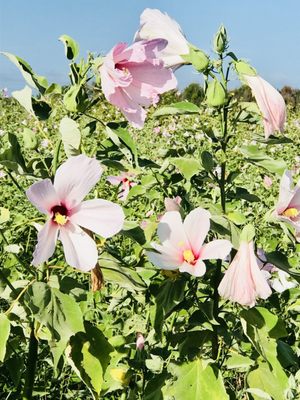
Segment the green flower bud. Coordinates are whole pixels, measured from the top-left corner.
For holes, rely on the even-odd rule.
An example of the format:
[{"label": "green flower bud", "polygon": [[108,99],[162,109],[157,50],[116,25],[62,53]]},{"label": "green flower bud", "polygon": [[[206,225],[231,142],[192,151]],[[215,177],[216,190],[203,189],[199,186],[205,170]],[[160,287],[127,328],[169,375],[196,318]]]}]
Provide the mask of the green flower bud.
[{"label": "green flower bud", "polygon": [[256,70],[248,63],[244,61],[240,61],[235,62],[235,68],[238,74],[241,75],[245,75],[256,76],[257,74]]},{"label": "green flower bud", "polygon": [[225,51],[228,45],[228,41],[226,29],[222,24],[219,29],[214,38],[213,44],[213,48],[216,53],[221,54]]},{"label": "green flower bud", "polygon": [[223,86],[217,79],[213,79],[213,80],[209,82],[207,87],[206,94],[206,101],[208,106],[211,107],[218,107],[222,106],[227,103],[227,99],[226,92]]},{"label": "green flower bud", "polygon": [[195,69],[199,72],[203,72],[206,71],[209,66],[209,57],[201,50],[193,46],[189,46],[189,54],[185,55],[181,55],[182,58],[189,63],[193,65]]}]

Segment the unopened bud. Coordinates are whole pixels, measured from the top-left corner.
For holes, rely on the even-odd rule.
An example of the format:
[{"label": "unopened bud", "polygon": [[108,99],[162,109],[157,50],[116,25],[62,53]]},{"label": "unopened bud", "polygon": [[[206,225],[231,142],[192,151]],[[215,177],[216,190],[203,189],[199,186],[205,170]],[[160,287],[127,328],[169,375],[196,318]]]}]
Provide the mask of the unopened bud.
[{"label": "unopened bud", "polygon": [[141,332],[137,332],[136,335],[136,349],[140,351],[143,350],[145,341],[144,337]]},{"label": "unopened bud", "polygon": [[199,72],[203,72],[206,71],[210,63],[209,58],[204,52],[196,47],[190,45],[189,50],[189,54],[188,54],[182,57],[186,60],[186,61],[193,65],[195,69]]},{"label": "unopened bud", "polygon": [[228,41],[226,29],[222,24],[219,29],[214,38],[213,44],[213,48],[216,53],[221,54],[225,51],[228,45]]},{"label": "unopened bud", "polygon": [[211,107],[218,107],[222,106],[226,103],[227,99],[226,92],[223,85],[216,79],[213,79],[213,80],[209,82],[207,87],[206,94],[206,101],[208,106]]}]

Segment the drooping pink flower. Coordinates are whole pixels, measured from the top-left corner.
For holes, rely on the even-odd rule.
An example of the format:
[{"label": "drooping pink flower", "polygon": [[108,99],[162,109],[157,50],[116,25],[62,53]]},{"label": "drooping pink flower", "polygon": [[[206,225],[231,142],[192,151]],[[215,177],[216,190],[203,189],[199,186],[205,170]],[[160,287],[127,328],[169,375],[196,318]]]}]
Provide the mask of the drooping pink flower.
[{"label": "drooping pink flower", "polygon": [[272,134],[276,131],[283,132],[286,118],[286,106],[284,100],[282,96],[275,88],[262,78],[258,75],[254,76],[247,75],[243,75],[243,77],[251,89],[263,117],[263,121],[266,139]]},{"label": "drooping pink flower", "polygon": [[144,107],[148,107],[153,104],[157,103],[159,99],[158,95],[175,88],[177,85],[177,81],[173,73],[170,69],[165,68],[162,60],[160,60],[160,51],[166,47],[167,41],[163,39],[137,42],[128,47],[126,43],[119,43],[109,52],[100,68],[101,82],[104,95],[109,102],[119,108],[126,118],[134,127],[139,128],[143,127],[146,114]]},{"label": "drooping pink flower", "polygon": [[166,211],[179,211],[181,202],[182,200],[180,196],[176,196],[175,198],[166,198],[164,199],[164,203]]},{"label": "drooping pink flower", "polygon": [[281,179],[280,186],[279,199],[277,205],[276,205],[274,214],[278,219],[288,223],[293,226],[296,230],[296,237],[299,242],[300,240],[300,179],[297,185],[293,189],[293,183],[292,176],[290,171],[285,171]]},{"label": "drooping pink flower", "polygon": [[161,56],[166,67],[172,68],[176,68],[184,64],[185,62],[181,56],[189,54],[189,44],[184,35],[178,23],[172,19],[166,14],[157,9],[151,9],[147,8],[142,12],[140,19],[140,29],[135,35],[134,41],[156,39],[161,38],[166,39],[168,44],[163,50]]},{"label": "drooping pink flower", "polygon": [[137,350],[142,351],[144,347],[145,339],[142,333],[141,332],[137,332],[136,335],[136,348]]},{"label": "drooping pink flower", "polygon": [[218,288],[218,291],[221,297],[238,303],[245,306],[253,307],[256,302],[256,298],[260,298],[265,299],[271,295],[271,290],[266,277],[259,267],[257,261],[254,251],[253,241],[248,242],[242,241],[238,250],[234,258],[226,272]]},{"label": "drooping pink flower", "polygon": [[229,254],[232,247],[231,243],[227,240],[215,240],[206,244],[204,242],[210,227],[210,214],[207,210],[200,208],[196,208],[188,214],[183,223],[179,211],[172,211],[166,212],[160,221],[157,233],[162,244],[152,243],[152,246],[157,252],[149,251],[147,253],[150,261],[155,265],[163,269],[170,270],[179,269],[180,272],[185,272],[198,277],[204,275],[206,271],[204,260],[211,259],[223,259]]},{"label": "drooping pink flower", "polygon": [[66,259],[68,264],[83,271],[88,271],[96,266],[98,255],[97,248],[94,241],[82,228],[86,229],[107,238],[112,236],[121,230],[124,220],[124,213],[120,206],[109,201],[97,199],[82,201],[92,188],[99,181],[102,171],[99,162],[95,159],[82,155],[70,158],[57,169],[53,185],[50,179],[45,179],[30,186],[26,193],[29,200],[39,211],[47,215],[48,219],[44,226],[38,233],[38,241],[34,253],[32,264],[36,266],[48,260],[54,252],[57,238],[61,239]]},{"label": "drooping pink flower", "polygon": [[112,185],[120,185],[121,188],[118,197],[121,201],[125,201],[129,193],[131,187],[135,186],[136,184],[137,183],[132,180],[133,179],[135,175],[131,173],[122,172],[119,176],[108,176],[107,179]]}]

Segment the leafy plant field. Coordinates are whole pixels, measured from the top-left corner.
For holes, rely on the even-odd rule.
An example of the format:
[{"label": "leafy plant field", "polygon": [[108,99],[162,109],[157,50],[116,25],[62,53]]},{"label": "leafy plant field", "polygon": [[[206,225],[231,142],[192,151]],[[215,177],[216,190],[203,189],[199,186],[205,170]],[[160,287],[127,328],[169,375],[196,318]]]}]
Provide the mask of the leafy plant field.
[{"label": "leafy plant field", "polygon": [[[96,71],[104,61],[89,55],[88,60],[76,61],[79,46],[65,34],[62,38],[70,65],[71,85],[66,87],[48,83],[21,60],[12,55],[5,54],[20,70],[29,86],[10,97],[0,97],[0,386],[0,399],[61,399],[150,400],[247,399],[300,400],[299,346],[300,340],[299,312],[300,308],[300,244],[296,241],[297,228],[286,220],[298,217],[299,192],[282,213],[277,215],[279,194],[286,171],[290,171],[295,184],[300,177],[300,113],[288,109],[284,133],[264,136],[261,114],[253,98],[251,102],[238,102],[227,87],[220,55],[218,62],[199,67],[203,54],[189,63],[220,78],[206,74],[214,86],[207,85],[203,102],[199,105],[182,100],[175,90],[161,96],[160,102],[150,107],[142,130],[133,128],[121,112],[106,100]],[[118,205],[113,213],[124,212],[124,223],[112,234],[102,235],[82,225],[97,248],[96,264],[90,267],[77,261],[86,245],[74,241],[72,254],[67,252],[62,231],[72,218],[68,206],[62,202],[51,208],[51,217],[38,206],[37,197],[44,195],[40,185],[34,197],[34,185],[57,183],[60,171],[75,160],[89,160],[102,168],[102,175],[88,193],[85,200],[104,199]],[[43,225],[47,219],[57,224],[60,234],[54,253],[37,263],[37,241],[41,241]],[[221,288],[224,277],[235,262],[244,272],[236,289],[243,293],[227,295]],[[191,245],[180,253],[182,265],[178,265],[163,246],[170,246],[173,239],[180,248],[181,215]],[[71,192],[81,170],[69,168],[63,184]],[[257,288],[253,299],[244,302],[243,295],[248,291],[247,278]],[[269,294],[263,295],[255,280],[254,263]],[[217,247],[205,259],[204,252],[216,242],[229,248],[226,254]],[[104,215],[101,230],[110,226],[111,212]],[[221,98],[217,78],[226,86],[226,96]],[[196,254],[195,246],[202,234],[201,251]],[[237,72],[243,62],[233,58]],[[85,185],[90,176],[87,171],[80,184]],[[241,255],[243,243],[247,248],[247,256]],[[171,218],[178,218],[173,232]],[[230,287],[235,287],[236,272]],[[44,243],[39,252],[47,252]]]}]

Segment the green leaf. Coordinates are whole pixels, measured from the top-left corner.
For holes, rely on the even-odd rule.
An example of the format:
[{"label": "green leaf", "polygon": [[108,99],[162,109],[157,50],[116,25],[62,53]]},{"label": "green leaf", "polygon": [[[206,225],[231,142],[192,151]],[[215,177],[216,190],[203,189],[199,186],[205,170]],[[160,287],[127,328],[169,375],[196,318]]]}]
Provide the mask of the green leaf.
[{"label": "green leaf", "polygon": [[203,168],[208,172],[213,170],[214,166],[214,161],[212,155],[207,151],[203,151],[201,154],[201,159]]},{"label": "green leaf", "polygon": [[25,166],[25,161],[21,152],[21,148],[17,138],[14,134],[8,133],[8,139],[10,144],[10,148],[6,150],[2,153],[0,155],[0,164],[4,165],[5,166],[9,169],[15,172],[19,173],[23,173],[28,171],[26,165]]},{"label": "green leaf", "polygon": [[230,212],[227,214],[227,218],[231,221],[237,225],[241,225],[245,224],[247,220],[245,216],[241,212],[235,211],[234,212]]},{"label": "green leaf", "polygon": [[103,383],[103,376],[109,364],[111,358],[110,355],[114,350],[100,330],[88,322],[85,322],[85,332],[80,332],[78,333],[70,339],[70,346],[67,348],[66,353],[67,359],[72,368],[92,393],[94,399],[98,399]]},{"label": "green leaf", "polygon": [[287,169],[287,165],[285,161],[281,159],[276,160],[267,155],[255,145],[251,145],[249,146],[242,146],[241,151],[244,156],[248,158],[248,162],[249,161],[257,165],[262,167],[270,172],[275,173],[282,176],[283,172]]},{"label": "green leaf", "polygon": [[74,85],[70,87],[66,93],[65,93],[63,98],[63,102],[67,110],[75,113],[78,112],[84,111],[88,103],[87,95],[86,94],[82,85],[78,84],[74,84]]},{"label": "green leaf", "polygon": [[237,199],[243,199],[250,202],[260,202],[260,198],[257,196],[248,192],[248,190],[242,187],[236,187],[236,192],[234,198]]},{"label": "green leaf", "polygon": [[9,221],[10,217],[10,213],[9,209],[2,207],[0,207],[0,225],[8,221]]},{"label": "green leaf", "polygon": [[13,64],[15,64],[22,74],[25,80],[31,87],[35,88],[41,92],[43,95],[45,91],[47,89],[48,85],[46,78],[41,76],[36,75],[33,71],[30,65],[25,61],[19,57],[16,56],[10,53],[5,52],[1,52],[0,54],[2,54],[8,58]]},{"label": "green leaf", "polygon": [[180,365],[172,363],[169,366],[169,371],[176,379],[174,382],[168,385],[163,388],[164,398],[166,400],[176,399],[176,400],[207,399],[229,400],[229,396],[226,392],[221,374],[219,370],[206,362],[198,358],[194,361],[185,363]]},{"label": "green leaf", "polygon": [[75,121],[70,118],[66,117],[65,117],[61,120],[60,124],[59,129],[64,147],[65,152],[68,158],[69,157],[81,154],[80,153],[81,135],[78,125]]},{"label": "green leaf", "polygon": [[69,36],[67,35],[63,35],[59,37],[59,40],[64,44],[65,50],[65,54],[68,59],[71,60],[75,59],[78,56],[79,52],[79,46],[76,41]]},{"label": "green leaf", "polygon": [[197,174],[201,169],[201,165],[199,161],[191,158],[186,158],[180,157],[182,158],[172,158],[170,159],[170,163],[174,165],[184,177],[188,182],[195,174]]},{"label": "green leaf", "polygon": [[103,273],[104,280],[117,284],[121,287],[126,289],[131,292],[136,292],[143,291],[147,289],[147,287],[145,283],[136,271],[128,267],[124,267],[114,258],[108,254],[103,254],[100,258],[99,263]]},{"label": "green leaf", "polygon": [[116,135],[122,144],[126,146],[130,151],[133,157],[136,167],[138,164],[138,154],[134,139],[131,136],[128,130],[124,128],[124,124],[110,123],[109,122],[106,126],[106,131],[111,140],[118,146],[119,144],[115,136]]},{"label": "green leaf", "polygon": [[266,258],[267,262],[272,264],[282,270],[286,272],[290,275],[300,283],[300,273],[294,270],[292,270],[287,257],[282,253],[278,251],[272,251],[274,252],[266,253]]},{"label": "green leaf", "polygon": [[189,102],[177,102],[179,103],[174,103],[168,106],[164,106],[159,108],[153,113],[153,117],[156,117],[168,115],[172,115],[191,114],[196,114],[200,113],[200,108],[194,104]]},{"label": "green leaf", "polygon": [[3,362],[5,357],[6,351],[6,344],[9,337],[10,329],[10,322],[8,318],[5,314],[0,314],[0,361]]},{"label": "green leaf", "polygon": [[172,311],[184,298],[185,293],[184,291],[186,283],[185,279],[183,278],[174,281],[170,280],[166,280],[160,285],[159,290],[155,298],[155,302],[153,318],[153,324],[157,333],[157,334],[161,335],[162,326],[165,319]]},{"label": "green leaf", "polygon": [[26,148],[32,150],[36,149],[38,145],[38,141],[36,133],[32,131],[32,130],[28,128],[24,128],[23,132],[23,136],[24,146]]},{"label": "green leaf", "polygon": [[51,111],[51,107],[45,102],[41,100],[36,100],[36,99],[32,97],[32,90],[30,87],[26,86],[25,85],[24,89],[17,91],[12,92],[12,96],[25,108],[27,112],[41,120],[45,120],[48,119]]},{"label": "green leaf", "polygon": [[41,282],[35,282],[28,290],[28,303],[31,310],[37,320],[48,328],[55,339],[67,338],[80,331],[84,330],[82,313],[79,305],[71,295],[60,292],[59,289],[51,287],[45,283]]}]

